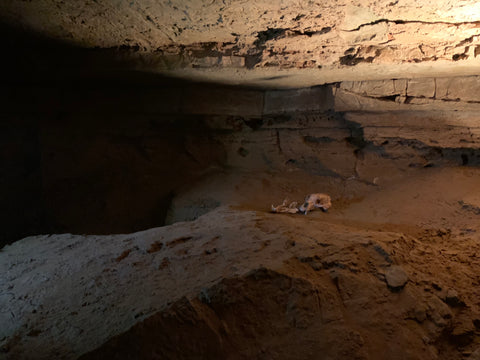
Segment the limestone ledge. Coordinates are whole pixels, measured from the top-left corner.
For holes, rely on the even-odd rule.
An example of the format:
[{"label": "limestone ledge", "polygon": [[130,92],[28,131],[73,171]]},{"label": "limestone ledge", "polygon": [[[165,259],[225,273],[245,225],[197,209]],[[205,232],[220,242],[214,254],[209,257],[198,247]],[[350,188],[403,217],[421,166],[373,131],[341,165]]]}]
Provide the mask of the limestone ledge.
[{"label": "limestone ledge", "polygon": [[480,109],[480,82],[478,76],[467,76],[463,77],[435,78],[400,79],[393,79],[373,81],[350,81],[342,82],[334,89],[335,111],[399,111],[406,110],[433,111],[438,110],[455,111],[459,110],[468,111],[476,111]]}]

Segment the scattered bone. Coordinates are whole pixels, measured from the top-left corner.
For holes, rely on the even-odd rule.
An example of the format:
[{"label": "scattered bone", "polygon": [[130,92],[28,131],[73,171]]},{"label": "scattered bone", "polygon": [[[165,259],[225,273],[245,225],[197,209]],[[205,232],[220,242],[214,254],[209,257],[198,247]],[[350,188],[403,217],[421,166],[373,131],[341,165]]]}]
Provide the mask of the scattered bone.
[{"label": "scattered bone", "polygon": [[285,199],[282,204],[275,207],[273,204],[271,207],[271,211],[275,213],[296,213],[299,211],[297,207],[297,202],[292,202],[287,206],[288,201],[289,200]]},{"label": "scattered bone", "polygon": [[304,204],[299,207],[297,206],[297,202],[292,202],[287,206],[288,201],[286,198],[281,205],[276,206],[272,205],[270,210],[275,213],[294,213],[301,212],[305,214],[317,208],[327,211],[331,206],[331,199],[328,195],[320,193],[316,193],[314,194],[310,194],[306,196]]}]

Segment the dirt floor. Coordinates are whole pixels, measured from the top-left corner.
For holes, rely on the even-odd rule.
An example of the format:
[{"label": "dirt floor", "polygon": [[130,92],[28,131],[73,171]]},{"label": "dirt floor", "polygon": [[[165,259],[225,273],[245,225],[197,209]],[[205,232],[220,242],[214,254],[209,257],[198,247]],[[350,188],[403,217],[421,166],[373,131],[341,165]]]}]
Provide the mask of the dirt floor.
[{"label": "dirt floor", "polygon": [[[303,177],[296,173],[216,176],[208,179],[190,192],[190,200],[199,194],[214,194],[204,209],[217,207],[195,220],[127,235],[99,236],[61,235],[30,237],[3,248],[0,254],[0,318],[3,325],[0,333],[1,357],[6,359],[37,358],[132,359],[144,358],[173,359],[213,358],[245,359],[478,359],[480,354],[480,224],[479,169],[468,167],[433,168],[415,169],[390,181],[361,182],[354,178]],[[326,192],[332,196],[332,208],[327,212],[315,211],[307,214],[270,214],[270,204],[280,204],[285,197],[300,202],[309,192]]]}]

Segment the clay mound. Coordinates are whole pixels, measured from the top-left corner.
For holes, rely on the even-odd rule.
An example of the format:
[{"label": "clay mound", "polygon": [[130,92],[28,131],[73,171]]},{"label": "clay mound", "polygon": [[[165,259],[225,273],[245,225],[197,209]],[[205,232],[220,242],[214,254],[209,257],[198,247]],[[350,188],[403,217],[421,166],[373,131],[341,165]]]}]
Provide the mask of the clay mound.
[{"label": "clay mound", "polygon": [[[305,280],[291,277],[265,268],[259,268],[242,277],[225,279],[209,289],[205,289],[195,298],[189,300],[184,298],[174,303],[170,308],[151,317],[136,325],[123,334],[115,337],[100,348],[82,357],[82,359],[93,359],[120,358],[124,359],[151,358],[254,358],[266,353],[289,354],[296,354],[302,347],[309,350],[307,344],[309,340],[300,338],[301,333],[321,317],[318,297],[313,284]],[[325,341],[320,341],[315,348],[319,349],[325,346]],[[304,349],[301,353],[307,354]]]},{"label": "clay mound", "polygon": [[[371,275],[351,273],[340,281],[336,273],[318,272],[318,268],[333,266],[332,264],[317,264],[314,258],[290,260],[289,268],[309,276],[310,280],[290,276],[264,268],[253,270],[245,276],[225,279],[212,287],[205,289],[194,299],[182,298],[167,309],[139,323],[126,332],[113,338],[95,351],[85,355],[80,359],[192,359],[196,358],[213,359],[258,359],[262,358],[283,359],[419,359],[434,358],[434,354],[425,346],[420,321],[414,319],[414,298],[410,292],[404,295],[388,290],[383,281]],[[366,298],[363,289],[375,290],[376,298]],[[350,286],[346,293],[340,287]],[[392,309],[392,302],[397,305]]]},{"label": "clay mound", "polygon": [[[469,356],[472,360],[480,346],[480,311],[478,298],[480,238],[478,224],[477,169],[428,169],[389,186],[376,186],[361,199],[336,201],[329,212],[318,211],[307,214],[270,214],[267,209],[254,211],[228,206],[221,206],[191,222],[182,222],[133,234],[106,236],[55,235],[26,238],[2,249],[0,255],[0,309],[0,354],[7,359],[32,358],[101,359],[224,359],[458,359]],[[261,194],[250,185],[251,194]]]}]

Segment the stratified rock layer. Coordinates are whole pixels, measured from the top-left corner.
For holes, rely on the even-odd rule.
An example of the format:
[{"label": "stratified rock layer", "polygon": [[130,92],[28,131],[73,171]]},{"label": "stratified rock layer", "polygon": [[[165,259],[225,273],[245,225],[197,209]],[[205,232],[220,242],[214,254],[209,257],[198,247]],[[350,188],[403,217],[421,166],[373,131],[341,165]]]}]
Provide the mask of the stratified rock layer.
[{"label": "stratified rock layer", "polygon": [[[309,86],[354,78],[359,80],[385,78],[397,78],[406,75],[424,76],[440,71],[444,74],[456,75],[478,73],[478,56],[480,52],[479,5],[474,1],[443,0],[423,5],[413,0],[391,1],[358,0],[354,3],[345,0],[300,2],[289,0],[279,2],[257,1],[253,4],[243,1],[165,1],[119,2],[101,1],[85,2],[77,1],[61,2],[50,0],[27,1],[5,0],[0,5],[0,20],[8,24],[81,47],[120,50],[114,57],[129,59],[133,67],[140,70],[167,72],[177,76],[201,78],[224,82],[245,83],[268,86]],[[422,67],[411,66],[397,67],[401,65],[427,65]]]}]

